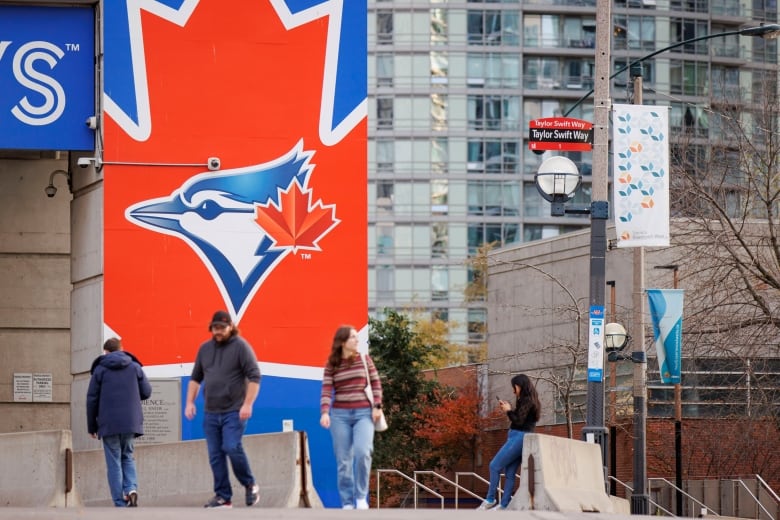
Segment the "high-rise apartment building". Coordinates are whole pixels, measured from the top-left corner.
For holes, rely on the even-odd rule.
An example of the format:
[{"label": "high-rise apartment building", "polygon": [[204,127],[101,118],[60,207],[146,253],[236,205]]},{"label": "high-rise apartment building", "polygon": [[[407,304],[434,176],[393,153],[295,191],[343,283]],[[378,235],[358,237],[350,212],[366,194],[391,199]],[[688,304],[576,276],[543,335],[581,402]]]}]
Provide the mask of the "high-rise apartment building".
[{"label": "high-rise apartment building", "polygon": [[[486,311],[481,302],[465,301],[463,291],[471,278],[467,260],[482,244],[493,242],[499,246],[553,236],[590,225],[587,216],[550,217],[549,205],[538,195],[533,178],[544,157],[528,150],[528,121],[539,117],[566,116],[592,121],[593,102],[575,103],[593,86],[596,19],[596,0],[369,0],[369,165],[369,310],[377,314],[385,307],[422,309],[453,323],[452,340],[461,344],[483,342]],[[733,34],[685,45],[642,62],[645,104],[669,104],[672,141],[677,133],[708,139],[710,100],[747,92],[770,76],[777,77],[778,50],[775,41]],[[612,62],[614,72],[636,59],[680,42],[715,33],[733,32],[744,27],[777,22],[777,0],[616,0],[613,6]],[[591,153],[587,152],[564,153],[578,165],[584,181],[574,203],[590,202]],[[612,102],[631,103],[631,81],[628,71],[612,79]]]}]

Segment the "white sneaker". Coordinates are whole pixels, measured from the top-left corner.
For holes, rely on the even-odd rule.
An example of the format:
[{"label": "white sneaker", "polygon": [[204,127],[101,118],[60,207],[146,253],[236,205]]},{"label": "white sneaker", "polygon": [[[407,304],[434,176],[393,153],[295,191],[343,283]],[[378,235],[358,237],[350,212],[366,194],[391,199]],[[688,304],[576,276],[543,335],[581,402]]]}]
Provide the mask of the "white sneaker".
[{"label": "white sneaker", "polygon": [[352,510],[356,508],[353,505],[349,504],[342,506],[342,509],[347,510]]},{"label": "white sneaker", "polygon": [[484,500],[480,506],[475,509],[480,510],[490,510],[494,508],[499,504],[496,500],[490,501],[486,500]]},{"label": "white sneaker", "polygon": [[369,505],[366,499],[357,499],[356,504],[356,509],[361,510],[365,510],[369,509]]}]

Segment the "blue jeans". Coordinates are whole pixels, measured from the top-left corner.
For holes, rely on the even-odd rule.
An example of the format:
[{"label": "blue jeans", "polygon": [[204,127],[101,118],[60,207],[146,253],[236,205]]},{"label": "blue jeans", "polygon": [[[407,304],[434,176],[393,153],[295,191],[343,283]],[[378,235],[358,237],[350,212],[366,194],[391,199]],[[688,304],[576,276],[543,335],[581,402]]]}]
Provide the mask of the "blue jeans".
[{"label": "blue jeans", "polygon": [[486,499],[489,501],[495,501],[501,472],[505,472],[505,483],[500,505],[506,508],[511,500],[515,482],[515,475],[522,460],[522,453],[524,434],[525,432],[517,430],[509,429],[507,440],[499,450],[491,461],[489,465],[490,482]]},{"label": "blue jeans", "polygon": [[240,420],[238,411],[222,413],[213,413],[205,412],[203,425],[210,465],[213,475],[215,494],[228,501],[232,500],[232,489],[229,478],[227,460],[229,459],[236,479],[243,485],[247,486],[255,483],[248,461],[241,442],[246,426],[246,421]]},{"label": "blue jeans", "polygon": [[372,409],[368,407],[356,409],[331,409],[331,424],[330,429],[337,466],[337,485],[342,505],[355,505],[356,499],[367,499],[373,449],[374,425],[372,418]]},{"label": "blue jeans", "polygon": [[124,497],[131,491],[137,489],[137,477],[134,456],[134,445],[135,433],[119,434],[107,436],[102,438],[107,470],[107,477],[112,500],[117,507],[127,507]]}]

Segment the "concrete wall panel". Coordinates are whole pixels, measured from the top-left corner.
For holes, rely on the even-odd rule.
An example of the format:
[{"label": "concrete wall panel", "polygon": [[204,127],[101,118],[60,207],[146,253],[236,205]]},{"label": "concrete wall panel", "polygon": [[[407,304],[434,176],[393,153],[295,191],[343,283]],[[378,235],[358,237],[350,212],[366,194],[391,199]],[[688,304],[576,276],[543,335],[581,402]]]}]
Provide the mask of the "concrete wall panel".
[{"label": "concrete wall panel", "polygon": [[103,190],[94,188],[81,191],[72,203],[72,225],[74,230],[72,240],[72,282],[76,283],[102,274],[103,268]]},{"label": "concrete wall panel", "polygon": [[69,325],[70,287],[70,258],[66,255],[13,254],[0,256],[0,293],[4,294],[0,302],[0,328],[26,329],[59,328],[67,329]]},{"label": "concrete wall panel", "polygon": [[70,451],[70,430],[54,430],[0,435],[0,451],[3,464],[0,473],[0,504],[5,506],[24,507],[70,507],[79,506],[78,494],[74,488],[67,492],[67,467],[66,460]]},{"label": "concrete wall panel", "polygon": [[[135,445],[139,491],[139,504],[143,506],[184,506],[201,507],[213,494],[213,483],[204,439],[156,445]],[[294,507],[322,507],[322,503],[313,488],[308,457],[308,447],[304,432],[285,432],[271,434],[249,435],[244,437],[243,444],[260,490],[259,507],[289,508]],[[74,455],[75,482],[85,506],[110,506],[111,502],[105,473],[105,465],[103,449],[91,451],[77,451]],[[244,489],[230,472],[234,506],[244,507]],[[304,500],[302,484],[305,480],[308,484]],[[306,445],[302,447],[302,437]]]},{"label": "concrete wall panel", "polygon": [[67,360],[69,356],[69,335],[67,330],[59,331],[40,331],[30,332],[23,330],[0,329],[0,402],[13,401],[13,373],[44,373],[52,375],[52,402],[68,403],[70,399],[71,376]]},{"label": "concrete wall panel", "polygon": [[[0,406],[0,433],[33,432],[58,429],[63,425],[70,425],[70,403],[20,403],[2,402]],[[3,458],[3,464],[11,463]]]},{"label": "concrete wall panel", "polygon": [[51,172],[59,169],[67,170],[67,162],[63,160],[7,160],[0,160],[0,220],[3,224],[0,228],[0,253],[55,254],[69,255],[70,249],[70,224],[69,209],[71,197],[65,176],[56,174],[54,184],[58,190],[56,196],[51,198],[47,197],[44,191],[49,182]]}]

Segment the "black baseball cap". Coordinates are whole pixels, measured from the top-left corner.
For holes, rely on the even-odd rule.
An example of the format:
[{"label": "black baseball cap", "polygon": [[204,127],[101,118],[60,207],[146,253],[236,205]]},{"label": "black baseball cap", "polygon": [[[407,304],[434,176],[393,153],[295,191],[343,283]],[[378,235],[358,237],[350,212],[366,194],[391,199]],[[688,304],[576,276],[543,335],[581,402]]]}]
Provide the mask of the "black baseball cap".
[{"label": "black baseball cap", "polygon": [[232,320],[230,314],[223,310],[220,310],[215,312],[210,323],[210,327],[213,327],[215,325],[232,325]]}]

